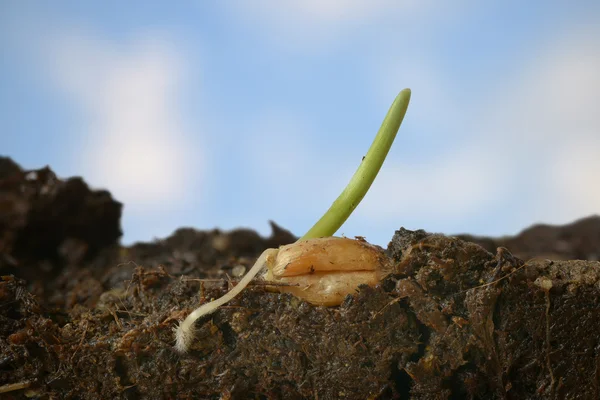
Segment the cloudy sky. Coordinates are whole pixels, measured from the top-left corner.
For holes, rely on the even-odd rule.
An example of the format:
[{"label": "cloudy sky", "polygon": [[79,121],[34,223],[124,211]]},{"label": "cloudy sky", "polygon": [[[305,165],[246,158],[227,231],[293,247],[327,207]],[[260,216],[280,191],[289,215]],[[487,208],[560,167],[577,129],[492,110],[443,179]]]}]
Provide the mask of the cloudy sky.
[{"label": "cloudy sky", "polygon": [[189,226],[200,229],[250,227],[268,235],[270,218],[300,236],[322,215],[353,174],[397,92],[408,86],[414,94],[405,121],[379,176],[368,195],[338,234],[366,236],[369,241],[385,246],[398,227],[447,233],[512,234],[535,222],[564,223],[600,211],[600,1],[579,1],[365,0],[211,1],[105,1],[101,2],[2,0],[0,4],[0,150],[27,169],[51,165],[61,178],[81,174],[92,187],[109,189],[124,204],[123,243],[168,236],[176,227]]}]

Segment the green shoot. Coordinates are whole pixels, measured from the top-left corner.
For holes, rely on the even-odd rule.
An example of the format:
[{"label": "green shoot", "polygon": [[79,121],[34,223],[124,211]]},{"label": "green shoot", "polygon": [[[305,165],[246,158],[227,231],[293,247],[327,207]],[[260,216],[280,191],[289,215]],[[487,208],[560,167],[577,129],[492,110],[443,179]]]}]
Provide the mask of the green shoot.
[{"label": "green shoot", "polygon": [[339,229],[352,213],[367,193],[379,171],[390,149],[405,115],[411,96],[411,89],[404,89],[397,96],[390,108],[370,148],[347,186],[322,217],[300,240],[331,236]]},{"label": "green shoot", "polygon": [[[370,148],[347,186],[324,215],[300,240],[331,236],[336,232],[352,213],[366,194],[379,171],[395,138],[407,110],[411,94],[410,89],[404,89],[399,93],[389,110]],[[179,353],[186,353],[190,348],[196,335],[195,324],[198,318],[213,313],[222,305],[228,302],[240,293],[260,271],[264,269],[268,258],[276,257],[277,249],[268,249],[263,252],[254,265],[239,283],[229,292],[221,298],[203,305],[192,312],[175,329],[176,343],[175,347]]]}]

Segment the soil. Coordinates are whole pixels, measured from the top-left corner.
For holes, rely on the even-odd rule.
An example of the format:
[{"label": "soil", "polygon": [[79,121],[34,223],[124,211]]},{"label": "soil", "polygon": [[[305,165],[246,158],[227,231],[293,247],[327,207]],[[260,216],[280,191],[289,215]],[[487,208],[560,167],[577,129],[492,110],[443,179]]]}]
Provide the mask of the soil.
[{"label": "soil", "polygon": [[361,286],[338,307],[315,307],[290,295],[270,292],[258,280],[227,305],[197,323],[199,335],[190,353],[181,355],[174,350],[173,327],[200,303],[223,295],[264,249],[294,242],[298,238],[272,222],[272,235],[266,238],[249,229],[202,231],[183,227],[164,240],[125,246],[119,245],[121,206],[108,192],[91,190],[81,178],[58,179],[49,168],[26,172],[7,157],[0,161],[0,397],[8,399],[313,399],[527,399],[600,398],[600,261],[564,259],[569,258],[596,258],[600,251],[600,218],[592,217],[565,227],[535,227],[514,238],[490,239],[463,236],[459,238],[400,228],[394,233],[386,251],[396,265],[394,271],[375,287]]},{"label": "soil", "polygon": [[542,257],[555,260],[585,260],[596,261],[600,260],[600,216],[593,215],[565,225],[557,225],[537,224],[526,229],[517,235],[497,238],[488,238],[469,235],[457,235],[461,239],[478,243],[487,250],[493,252],[498,247],[507,247],[517,256],[523,259],[529,259],[535,257]]}]

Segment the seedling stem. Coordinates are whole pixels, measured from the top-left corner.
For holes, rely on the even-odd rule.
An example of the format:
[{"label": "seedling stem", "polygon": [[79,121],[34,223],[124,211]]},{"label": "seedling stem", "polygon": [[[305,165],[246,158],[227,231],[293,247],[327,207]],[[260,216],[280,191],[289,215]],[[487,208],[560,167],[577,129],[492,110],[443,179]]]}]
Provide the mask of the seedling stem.
[{"label": "seedling stem", "polygon": [[362,200],[376,177],[390,149],[405,115],[411,96],[411,89],[404,89],[397,95],[386,116],[372,144],[357,170],[344,190],[317,223],[299,239],[301,240],[331,236],[341,227]]}]

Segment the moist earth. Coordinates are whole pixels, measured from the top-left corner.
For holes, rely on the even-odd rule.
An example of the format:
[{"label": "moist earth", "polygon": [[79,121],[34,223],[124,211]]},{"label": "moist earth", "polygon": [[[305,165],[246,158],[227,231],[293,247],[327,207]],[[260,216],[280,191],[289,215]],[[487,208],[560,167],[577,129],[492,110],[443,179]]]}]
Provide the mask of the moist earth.
[{"label": "moist earth", "polygon": [[173,327],[197,305],[225,294],[264,249],[294,242],[298,238],[272,222],[272,235],[264,237],[249,229],[200,231],[182,227],[166,239],[126,246],[119,245],[121,206],[107,191],[91,190],[81,178],[59,179],[48,167],[28,172],[8,158],[0,159],[0,397],[10,399],[181,399],[341,399],[527,399],[600,398],[600,303],[600,218],[595,216],[561,227],[537,226],[513,238],[454,237],[398,228],[385,250],[395,265],[394,271],[375,287],[361,286],[338,307],[316,307],[288,294],[272,293],[258,280],[227,305],[197,323],[198,336],[190,352],[182,355],[174,351]]}]

